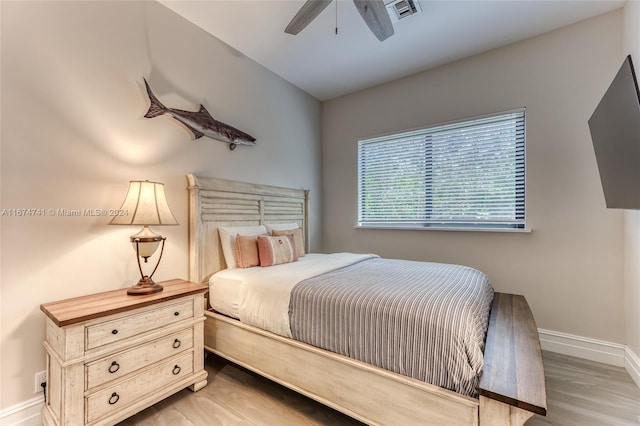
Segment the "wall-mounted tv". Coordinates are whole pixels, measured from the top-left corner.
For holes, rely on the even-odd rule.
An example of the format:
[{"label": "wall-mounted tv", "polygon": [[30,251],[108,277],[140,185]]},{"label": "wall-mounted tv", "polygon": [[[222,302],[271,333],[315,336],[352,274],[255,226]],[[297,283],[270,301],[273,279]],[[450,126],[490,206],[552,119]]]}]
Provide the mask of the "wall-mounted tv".
[{"label": "wall-mounted tv", "polygon": [[589,126],[607,208],[640,209],[640,93],[630,54],[625,60],[610,86],[588,121]]}]

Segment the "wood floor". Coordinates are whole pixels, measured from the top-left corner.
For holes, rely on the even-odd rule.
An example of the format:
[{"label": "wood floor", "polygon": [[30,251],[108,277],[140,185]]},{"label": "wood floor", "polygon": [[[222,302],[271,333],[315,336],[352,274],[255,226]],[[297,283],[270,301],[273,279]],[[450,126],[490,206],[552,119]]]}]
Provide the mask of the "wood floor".
[{"label": "wood floor", "polygon": [[[265,425],[329,425],[334,426],[363,424],[270,381],[212,355],[207,358],[206,366],[209,375],[207,387],[196,393],[185,390],[121,423],[120,426],[166,426]],[[548,407],[548,417],[534,416],[526,426],[560,425],[565,426],[640,425],[640,391],[624,369],[544,351],[544,359]]]}]

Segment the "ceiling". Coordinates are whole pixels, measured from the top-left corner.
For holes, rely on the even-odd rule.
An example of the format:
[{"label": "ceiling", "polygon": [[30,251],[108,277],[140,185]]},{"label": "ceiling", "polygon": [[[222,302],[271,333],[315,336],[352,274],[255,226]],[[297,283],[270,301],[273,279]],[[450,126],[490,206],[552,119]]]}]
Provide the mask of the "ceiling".
[{"label": "ceiling", "polygon": [[[395,35],[381,42],[371,33],[351,0],[336,0],[296,37],[285,33],[284,29],[305,0],[159,0],[167,7],[321,101],[326,100],[432,68],[524,39],[622,7],[625,0],[472,0],[468,1],[450,0],[441,1],[420,0],[422,13],[404,19],[394,24]],[[338,32],[336,36],[336,15]]]}]

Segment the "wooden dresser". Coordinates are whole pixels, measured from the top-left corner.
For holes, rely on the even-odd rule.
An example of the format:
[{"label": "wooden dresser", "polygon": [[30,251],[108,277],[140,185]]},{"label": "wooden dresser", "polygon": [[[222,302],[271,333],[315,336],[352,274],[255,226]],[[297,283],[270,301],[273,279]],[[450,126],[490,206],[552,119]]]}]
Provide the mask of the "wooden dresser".
[{"label": "wooden dresser", "polygon": [[43,304],[40,309],[47,315],[45,350],[47,373],[46,404],[42,411],[44,425],[112,425],[189,386],[194,392],[206,386],[207,373],[204,368],[203,328],[204,324],[204,293],[208,290],[207,286],[182,280],[172,280],[161,283],[165,289],[158,293],[141,296],[131,296],[123,289]]}]

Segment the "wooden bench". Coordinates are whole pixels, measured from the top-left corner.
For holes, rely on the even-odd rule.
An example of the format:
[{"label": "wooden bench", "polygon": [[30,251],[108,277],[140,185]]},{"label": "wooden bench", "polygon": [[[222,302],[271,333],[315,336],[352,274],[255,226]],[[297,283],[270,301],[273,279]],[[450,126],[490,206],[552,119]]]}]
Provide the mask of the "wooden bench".
[{"label": "wooden bench", "polygon": [[490,324],[485,347],[483,373],[480,380],[479,390],[480,398],[480,425],[498,426],[502,425],[523,424],[527,419],[535,414],[546,415],[546,395],[543,363],[537,327],[529,306],[524,296],[496,292],[493,302],[490,317]]}]

